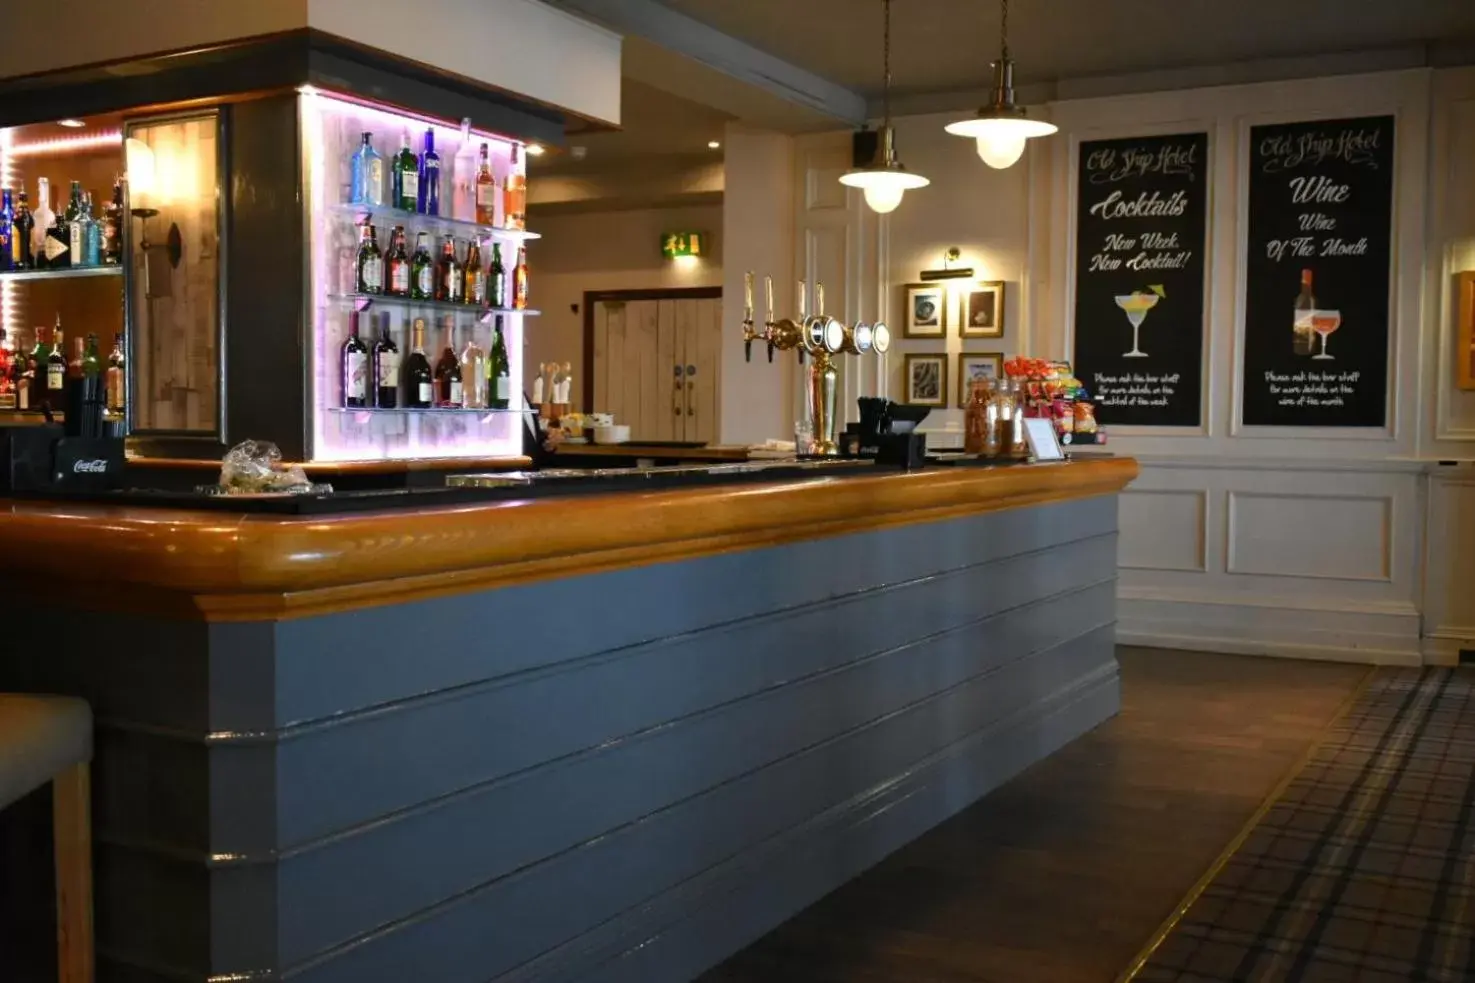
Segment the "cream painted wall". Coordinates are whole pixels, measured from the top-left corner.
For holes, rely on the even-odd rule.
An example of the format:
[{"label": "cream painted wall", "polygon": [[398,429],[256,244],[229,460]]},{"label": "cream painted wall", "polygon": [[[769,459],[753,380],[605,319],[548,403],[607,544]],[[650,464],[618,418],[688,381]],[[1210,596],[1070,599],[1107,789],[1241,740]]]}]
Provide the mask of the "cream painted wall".
[{"label": "cream painted wall", "polygon": [[[706,206],[697,208],[644,210],[539,217],[534,208],[528,222],[543,238],[529,242],[530,304],[543,314],[528,321],[524,360],[530,380],[539,361],[571,362],[575,376],[574,397],[579,400],[587,370],[583,358],[583,295],[585,291],[714,286],[723,285],[723,207]],[[712,253],[693,264],[665,260],[660,253],[661,233],[674,230],[705,231]]]},{"label": "cream painted wall", "polygon": [[[414,7],[416,20],[458,26],[456,30],[431,33],[406,29],[407,6],[398,0],[254,0],[244,3],[209,0],[56,0],[43,4],[19,2],[5,4],[7,36],[23,38],[53,37],[57,24],[86,24],[87,30],[67,32],[65,45],[8,44],[0,77],[17,76],[309,26],[599,120],[619,123],[621,38],[607,30],[534,0],[423,0]],[[492,43],[498,39],[516,38],[515,43]]]},{"label": "cream painted wall", "polygon": [[[875,291],[900,329],[902,286],[954,244],[981,274],[1006,281],[1006,332],[1000,350],[1068,358],[1071,348],[1072,167],[1079,140],[1203,129],[1210,134],[1211,202],[1204,425],[1198,430],[1117,428],[1108,449],[1140,459],[1144,474],[1121,501],[1119,638],[1127,642],[1265,654],[1400,663],[1452,660],[1461,648],[1475,648],[1475,533],[1475,394],[1454,387],[1455,272],[1475,268],[1475,69],[1418,69],[1061,102],[1041,109],[1063,127],[1060,134],[1032,145],[1023,162],[1002,173],[986,169],[966,142],[940,133],[944,117],[910,117],[898,121],[900,155],[908,167],[933,179],[933,187],[909,194],[897,212],[880,221],[850,208],[846,234],[873,245],[878,264],[854,264],[860,295]],[[1397,115],[1398,147],[1393,230],[1393,356],[1389,424],[1383,431],[1312,430],[1247,432],[1237,424],[1236,375],[1242,341],[1240,268],[1244,207],[1241,175],[1247,129],[1256,123],[1383,114]],[[834,178],[832,161],[799,176],[817,186]],[[899,341],[894,352],[938,350],[938,343]],[[900,357],[884,378],[898,394]],[[808,242],[802,226],[795,234],[797,250]]]}]

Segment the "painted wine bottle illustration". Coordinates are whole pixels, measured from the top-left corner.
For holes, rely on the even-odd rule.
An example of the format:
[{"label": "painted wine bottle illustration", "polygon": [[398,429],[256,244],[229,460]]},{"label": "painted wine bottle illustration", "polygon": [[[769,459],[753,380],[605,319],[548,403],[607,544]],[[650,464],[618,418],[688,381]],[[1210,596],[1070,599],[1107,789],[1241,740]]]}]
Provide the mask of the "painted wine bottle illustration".
[{"label": "painted wine bottle illustration", "polygon": [[1313,272],[1309,269],[1303,269],[1301,273],[1301,287],[1294,303],[1293,336],[1293,352],[1297,355],[1311,355],[1314,347],[1312,323],[1312,317],[1316,309],[1316,300],[1313,290]]}]

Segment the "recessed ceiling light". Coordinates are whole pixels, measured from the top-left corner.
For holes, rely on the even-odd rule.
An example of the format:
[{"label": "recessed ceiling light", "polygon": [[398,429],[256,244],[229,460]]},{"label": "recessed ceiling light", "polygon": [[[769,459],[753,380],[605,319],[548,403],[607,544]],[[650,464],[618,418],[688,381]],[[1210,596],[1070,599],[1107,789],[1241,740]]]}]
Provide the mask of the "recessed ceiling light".
[{"label": "recessed ceiling light", "polygon": [[86,125],[84,121],[72,118],[58,120],[58,125],[69,128],[81,128]]},{"label": "recessed ceiling light", "polygon": [[525,150],[526,154],[530,156],[541,156],[545,153],[545,149],[542,145],[534,143],[526,145]]},{"label": "recessed ceiling light", "polygon": [[721,149],[721,141],[713,140],[709,141],[707,145],[709,149]]}]

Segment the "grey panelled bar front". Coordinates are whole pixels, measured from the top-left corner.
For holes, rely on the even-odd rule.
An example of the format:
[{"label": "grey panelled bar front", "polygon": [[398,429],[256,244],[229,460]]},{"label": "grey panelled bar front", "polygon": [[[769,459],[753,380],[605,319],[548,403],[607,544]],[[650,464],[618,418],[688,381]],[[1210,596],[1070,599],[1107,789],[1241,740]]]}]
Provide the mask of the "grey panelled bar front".
[{"label": "grey panelled bar front", "polygon": [[175,620],[160,614],[35,609],[0,668],[0,689],[38,689],[87,696],[98,718],[95,804],[99,980],[126,983],[235,979],[328,983],[473,983],[545,980],[675,983],[690,979],[1120,708],[1114,651],[1117,495],[1102,494],[485,589],[278,620]]}]

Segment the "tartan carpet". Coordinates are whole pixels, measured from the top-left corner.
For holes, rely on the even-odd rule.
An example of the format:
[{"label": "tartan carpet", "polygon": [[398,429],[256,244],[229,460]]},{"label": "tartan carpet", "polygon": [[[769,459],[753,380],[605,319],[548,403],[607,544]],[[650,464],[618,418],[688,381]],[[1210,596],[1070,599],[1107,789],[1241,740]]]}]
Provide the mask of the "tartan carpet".
[{"label": "tartan carpet", "polygon": [[1469,983],[1475,976],[1475,671],[1431,668],[1380,671],[1336,725],[1132,978],[1143,983]]}]

